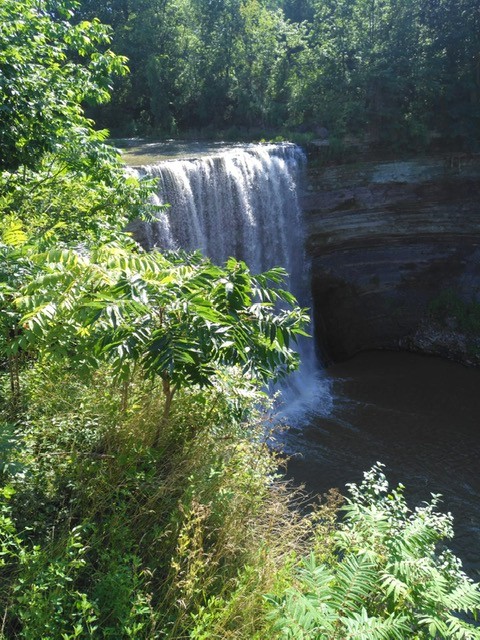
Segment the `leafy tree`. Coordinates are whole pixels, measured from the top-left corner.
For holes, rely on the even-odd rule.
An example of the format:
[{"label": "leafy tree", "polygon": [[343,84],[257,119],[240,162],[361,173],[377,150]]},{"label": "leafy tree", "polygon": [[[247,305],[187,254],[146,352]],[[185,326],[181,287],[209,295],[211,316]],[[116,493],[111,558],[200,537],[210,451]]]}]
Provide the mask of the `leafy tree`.
[{"label": "leafy tree", "polygon": [[30,237],[35,231],[44,237],[55,229],[56,241],[89,242],[124,224],[127,218],[139,215],[146,194],[133,179],[125,180],[124,170],[114,149],[105,143],[107,131],[95,131],[92,121],[85,116],[83,108],[84,101],[103,102],[108,101],[112,75],[126,73],[125,59],[113,54],[107,47],[110,40],[110,30],[96,20],[74,24],[72,20],[77,3],[70,0],[29,0],[23,3],[6,0],[0,6],[1,33],[0,39],[0,209],[4,216],[14,216],[17,221],[28,224]]},{"label": "leafy tree", "polygon": [[238,95],[235,115],[237,123],[243,121],[252,126],[277,126],[288,118],[289,88],[297,66],[298,54],[307,47],[303,26],[287,21],[282,11],[269,9],[258,0],[250,0],[242,5],[241,12],[244,22],[244,33],[238,44],[235,67],[238,83]]},{"label": "leafy tree", "polygon": [[113,47],[128,57],[131,75],[117,79],[112,104],[101,109],[95,108],[90,110],[97,121],[106,124],[114,130],[122,129],[131,135],[139,130],[149,133],[160,129],[166,133],[174,133],[183,113],[190,115],[198,95],[197,91],[202,75],[198,67],[201,45],[193,20],[194,11],[189,0],[174,1],[144,0],[136,1],[130,0],[93,2],[82,0],[78,19],[93,19],[97,16],[114,28]]},{"label": "leafy tree", "polygon": [[82,143],[87,142],[92,134],[92,123],[85,118],[81,104],[85,101],[105,102],[109,99],[110,79],[113,73],[126,73],[125,59],[115,55],[109,50],[99,51],[109,44],[109,29],[97,21],[72,24],[71,18],[78,3],[72,0],[29,0],[19,3],[14,0],[3,0],[0,6],[0,19],[2,26],[0,34],[0,126],[1,170],[16,171],[22,166],[32,168],[40,161],[46,152],[55,152],[59,145],[71,144],[73,137]]},{"label": "leafy tree", "polygon": [[82,15],[91,18],[97,14],[114,27],[114,47],[129,57],[133,76],[116,84],[113,106],[95,110],[105,123],[134,131],[175,133],[196,126],[221,128],[226,125],[311,127],[325,125],[338,140],[351,135],[385,148],[422,148],[438,134],[449,144],[473,149],[478,144],[480,83],[477,43],[480,26],[475,0],[445,0],[421,4],[412,0],[294,0],[232,0],[226,3],[197,0],[103,0],[96,2],[82,0]]},{"label": "leafy tree", "polygon": [[430,93],[429,100],[430,125],[437,133],[442,133],[451,144],[469,149],[478,149],[480,124],[480,61],[478,47],[478,40],[480,32],[480,17],[477,4],[474,0],[443,0],[438,2],[422,5],[421,14],[424,37],[424,54],[428,77],[426,83]]},{"label": "leafy tree", "polygon": [[115,150],[105,143],[106,132],[95,131],[93,123],[85,116],[82,105],[84,100],[106,101],[112,73],[126,71],[124,60],[107,50],[102,53],[99,49],[109,45],[109,30],[97,21],[72,24],[71,17],[78,4],[69,0],[32,0],[22,3],[7,0],[0,4],[2,27],[0,31],[0,253],[0,350],[9,374],[13,411],[17,411],[20,388],[20,371],[27,355],[14,344],[23,331],[13,302],[20,288],[39,271],[31,255],[66,242],[83,247],[109,237],[131,217],[139,217],[145,208],[146,189],[132,178],[127,178]]},{"label": "leafy tree", "polygon": [[[138,253],[133,245],[118,242],[92,250],[89,255],[77,251],[55,249],[29,257],[37,269],[30,282],[22,288],[12,302],[23,315],[20,321],[22,332],[14,341],[13,349],[39,349],[51,358],[65,358],[81,372],[87,374],[104,362],[110,363],[118,380],[128,386],[135,365],[140,367],[146,377],[161,377],[165,399],[163,423],[167,419],[176,390],[183,385],[211,385],[218,368],[240,366],[244,375],[265,381],[282,377],[298,366],[298,357],[291,346],[298,334],[302,334],[307,317],[295,304],[292,295],[278,287],[285,274],[279,268],[253,277],[244,263],[230,259],[224,268],[215,266],[197,254],[186,256]],[[284,305],[284,310],[276,309],[279,301]],[[163,422],[155,438],[157,442]]]}]

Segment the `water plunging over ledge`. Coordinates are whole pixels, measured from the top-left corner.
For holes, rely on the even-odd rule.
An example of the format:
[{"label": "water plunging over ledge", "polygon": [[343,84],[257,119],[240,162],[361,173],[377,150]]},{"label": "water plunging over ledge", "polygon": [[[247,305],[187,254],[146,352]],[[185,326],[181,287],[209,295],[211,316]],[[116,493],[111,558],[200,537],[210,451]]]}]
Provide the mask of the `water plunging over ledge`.
[{"label": "water plunging over ledge", "polygon": [[[232,256],[245,261],[253,273],[259,273],[275,266],[283,266],[289,275],[286,286],[297,298],[301,306],[310,307],[309,265],[305,255],[302,217],[298,199],[298,191],[305,163],[305,156],[298,146],[289,143],[238,145],[203,152],[194,158],[165,160],[137,168],[137,175],[156,178],[158,185],[153,204],[170,206],[165,210],[158,209],[158,221],[143,227],[143,243],[151,248],[199,250],[219,265]],[[298,344],[302,362],[301,370],[283,386],[284,401],[291,411],[296,407],[301,411],[309,404],[330,403],[327,386],[320,383],[320,372],[315,355],[313,339]]]},{"label": "water plunging over ledge", "polygon": [[297,189],[305,156],[296,145],[283,144],[278,145],[252,145],[224,150],[220,153],[199,158],[164,161],[136,169],[141,174],[158,179],[158,189],[154,200],[155,204],[169,204],[169,209],[158,212],[158,220],[149,227],[147,237],[148,245],[162,249],[184,249],[188,251],[199,250],[219,265],[232,256],[244,260],[253,272],[259,272],[281,264],[290,275],[289,287],[304,290],[302,281],[306,275],[301,215],[297,197]]}]

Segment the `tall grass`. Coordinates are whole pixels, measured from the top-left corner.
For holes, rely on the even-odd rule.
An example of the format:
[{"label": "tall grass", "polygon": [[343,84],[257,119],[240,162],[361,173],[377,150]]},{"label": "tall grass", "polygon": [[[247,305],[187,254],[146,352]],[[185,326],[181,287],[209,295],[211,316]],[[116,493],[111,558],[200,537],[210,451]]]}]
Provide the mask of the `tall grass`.
[{"label": "tall grass", "polygon": [[262,393],[228,373],[208,391],[185,390],[179,395],[156,448],[150,446],[163,410],[160,391],[151,381],[133,379],[125,406],[124,390],[116,388],[107,369],[82,383],[68,367],[38,362],[25,376],[26,402],[3,466],[0,575],[3,587],[0,599],[3,638],[48,639],[82,638],[265,638],[269,624],[264,594],[289,583],[296,556],[305,551],[314,528],[314,517],[301,517],[294,504],[301,499],[278,479],[279,460],[267,445],[268,434],[262,416]]},{"label": "tall grass", "polygon": [[267,443],[276,434],[268,430],[264,412],[267,402],[260,390],[231,371],[224,371],[208,390],[185,389],[179,392],[168,421],[163,421],[157,447],[150,446],[164,412],[161,391],[155,383],[134,376],[127,388],[117,388],[107,368],[82,381],[65,365],[36,361],[24,375],[25,399],[15,424],[8,423],[2,443],[0,506],[0,640],[46,640],[101,639],[286,640],[425,638],[479,639],[479,629],[469,622],[480,606],[480,589],[466,577],[457,558],[444,548],[444,539],[452,536],[451,516],[437,512],[438,499],[411,512],[400,487],[391,491],[380,467],[370,470],[361,486],[352,485],[343,521],[336,520],[341,497],[333,491],[322,504],[305,510],[304,496],[285,485],[278,470],[282,462]]}]

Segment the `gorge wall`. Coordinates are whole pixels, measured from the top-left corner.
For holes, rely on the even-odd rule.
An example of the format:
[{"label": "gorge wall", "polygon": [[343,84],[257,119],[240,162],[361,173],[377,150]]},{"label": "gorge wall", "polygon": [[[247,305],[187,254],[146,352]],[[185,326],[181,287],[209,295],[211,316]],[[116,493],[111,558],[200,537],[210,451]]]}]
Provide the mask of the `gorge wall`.
[{"label": "gorge wall", "polygon": [[468,364],[480,364],[480,300],[480,155],[459,154],[396,162],[368,162],[357,164],[316,168],[314,160],[309,163],[308,180],[302,202],[306,222],[307,248],[312,264],[312,287],[318,344],[325,360],[343,360],[365,349],[406,349],[441,355]]}]

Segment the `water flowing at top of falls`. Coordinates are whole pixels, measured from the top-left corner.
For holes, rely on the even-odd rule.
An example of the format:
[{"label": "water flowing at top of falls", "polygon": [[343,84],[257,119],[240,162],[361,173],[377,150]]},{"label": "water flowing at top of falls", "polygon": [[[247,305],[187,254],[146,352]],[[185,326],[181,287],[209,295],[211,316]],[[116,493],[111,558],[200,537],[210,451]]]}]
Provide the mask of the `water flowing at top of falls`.
[{"label": "water flowing at top of falls", "polygon": [[[139,175],[157,178],[158,185],[154,203],[171,205],[165,210],[159,210],[158,221],[144,228],[146,244],[161,249],[183,248],[188,251],[199,250],[217,264],[222,264],[231,256],[244,260],[254,274],[276,266],[283,266],[289,274],[287,285],[302,306],[310,306],[308,274],[309,270],[305,255],[302,219],[297,193],[305,160],[302,150],[294,144],[249,145],[230,148],[206,157],[163,161],[137,169]],[[315,357],[313,339],[299,345],[302,362],[301,370],[284,388],[285,402],[290,406],[307,404],[312,399],[318,405],[318,366]]]},{"label": "water flowing at top of falls", "polygon": [[222,264],[231,256],[244,260],[253,272],[263,271],[274,266],[283,266],[291,276],[290,286],[301,282],[304,269],[304,258],[301,216],[297,196],[297,188],[304,159],[302,151],[294,145],[255,145],[227,150],[220,154],[189,160],[181,159],[162,162],[141,168],[140,172],[158,179],[158,189],[155,198],[157,204],[169,204],[170,208],[158,214],[159,221],[151,226],[148,235],[148,244],[164,249],[182,248],[189,251],[198,249],[215,263]]}]

